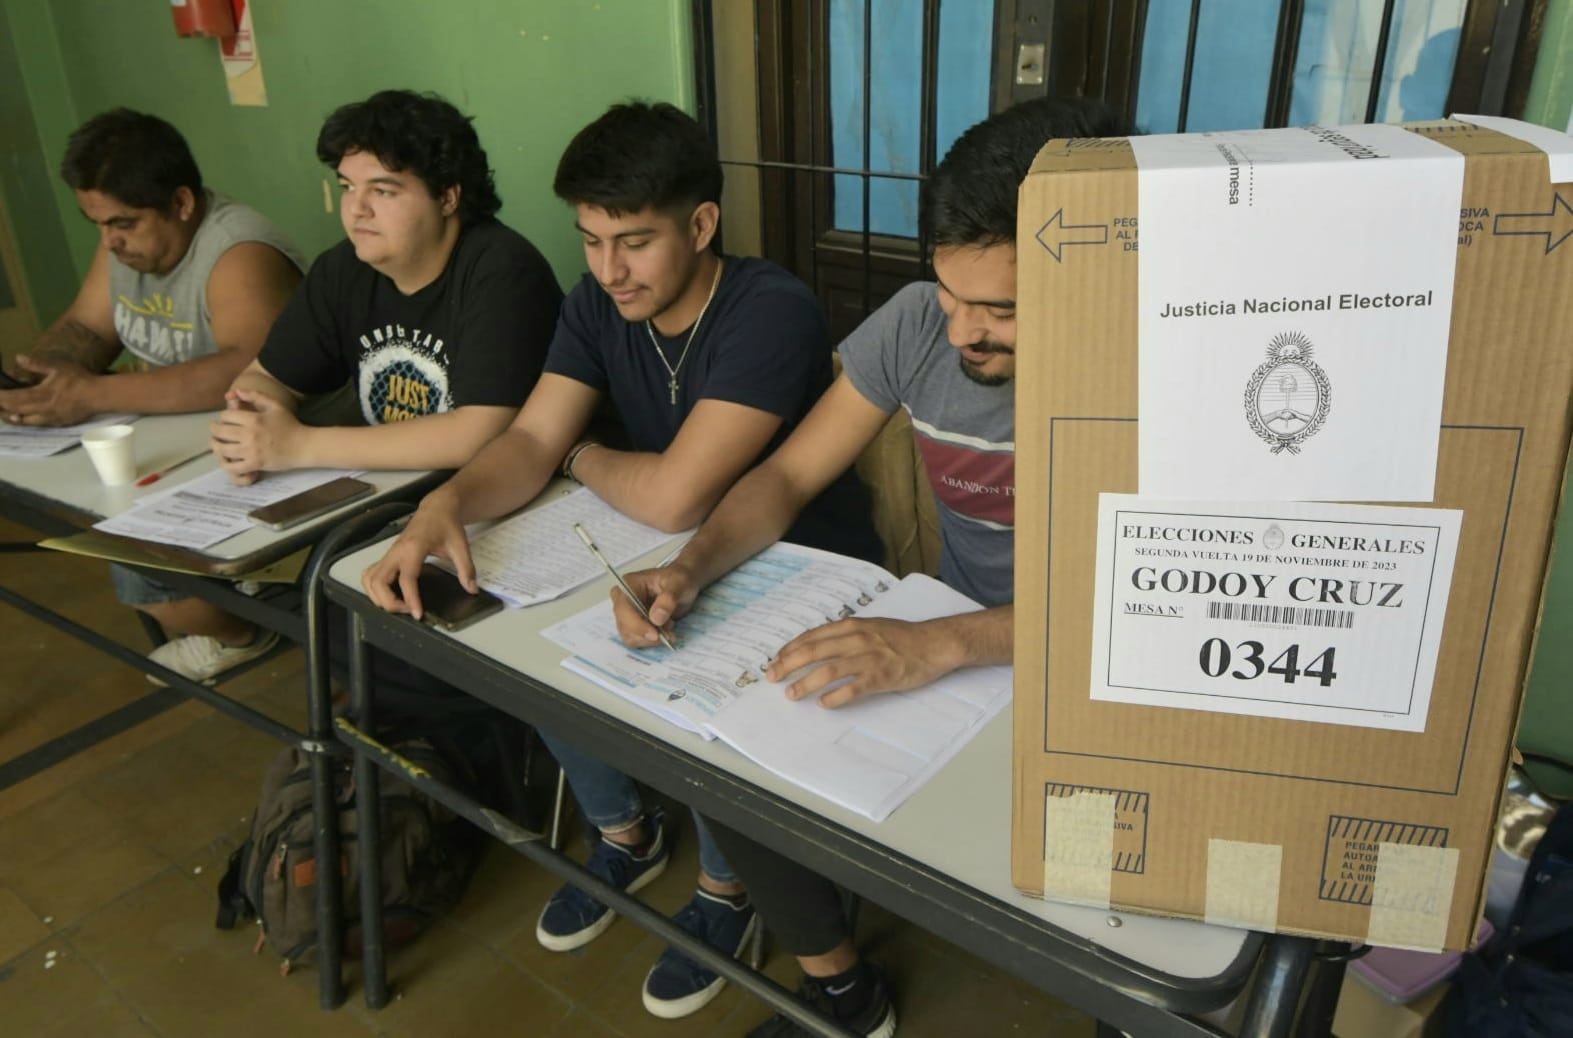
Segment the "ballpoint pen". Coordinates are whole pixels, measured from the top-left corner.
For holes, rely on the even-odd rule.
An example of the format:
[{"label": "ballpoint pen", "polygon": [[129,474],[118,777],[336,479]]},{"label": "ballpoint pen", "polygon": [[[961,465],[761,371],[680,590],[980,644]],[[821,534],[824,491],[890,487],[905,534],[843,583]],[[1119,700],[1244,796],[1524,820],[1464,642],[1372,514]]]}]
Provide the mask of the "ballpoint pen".
[{"label": "ballpoint pen", "polygon": [[651,618],[647,609],[623,578],[604,556],[581,524],[575,523],[573,527],[576,533],[586,547],[610,574],[641,615],[652,627],[656,627],[660,640],[667,649],[675,651],[675,645]]},{"label": "ballpoint pen", "polygon": [[175,470],[191,462],[208,455],[211,451],[205,448],[137,480],[134,485],[138,487],[148,486],[158,481]]}]

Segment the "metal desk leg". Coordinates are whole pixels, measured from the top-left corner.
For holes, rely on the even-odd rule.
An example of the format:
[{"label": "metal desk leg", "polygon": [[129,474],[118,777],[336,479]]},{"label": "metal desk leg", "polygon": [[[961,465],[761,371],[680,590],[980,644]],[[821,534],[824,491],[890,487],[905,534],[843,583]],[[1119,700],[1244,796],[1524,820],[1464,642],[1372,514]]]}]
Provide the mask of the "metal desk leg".
[{"label": "metal desk leg", "polygon": [[314,818],[314,856],[316,860],[316,906],[318,938],[319,1007],[332,1010],[343,1004],[345,993],[342,972],[343,913],[338,812],[332,785],[331,761],[324,750],[332,738],[332,700],[329,664],[327,605],[320,588],[320,559],[326,556],[316,555],[306,576],[307,678],[308,735],[321,749],[309,756]]},{"label": "metal desk leg", "polygon": [[[363,982],[365,1003],[369,1008],[380,1009],[387,1005],[389,998],[383,940],[381,847],[380,832],[380,771],[370,757],[356,753],[354,763],[357,819],[357,838],[361,852],[360,886]],[[375,731],[369,669],[369,650],[364,640],[363,622],[357,614],[349,616],[350,642],[350,691],[352,712],[364,731]]]},{"label": "metal desk leg", "polygon": [[[857,1038],[851,1032],[810,1006],[795,999],[786,989],[705,943],[703,939],[678,927],[675,922],[625,891],[615,887],[558,852],[542,847],[546,834],[530,830],[433,778],[342,717],[336,724],[337,735],[352,747],[358,763],[388,768],[420,792],[434,799],[558,878],[571,883],[642,928],[653,933],[794,1021],[799,1027],[819,1038]],[[366,955],[368,985],[371,974],[371,954]]]},{"label": "metal desk leg", "polygon": [[1241,1031],[1242,1038],[1289,1038],[1293,1030],[1301,993],[1311,966],[1315,944],[1312,939],[1274,935],[1269,940],[1251,987]]},{"label": "metal desk leg", "polygon": [[1364,954],[1368,947],[1353,952],[1347,942],[1321,941],[1317,945],[1299,1021],[1294,1033],[1296,1038],[1330,1038],[1332,1027],[1348,961]]},{"label": "metal desk leg", "polygon": [[562,847],[561,823],[565,808],[567,784],[565,772],[559,767],[555,787],[553,806],[550,825],[549,846],[554,850],[560,851]]},{"label": "metal desk leg", "polygon": [[409,510],[409,505],[390,503],[371,509],[333,529],[314,550],[303,575],[306,621],[308,739],[304,748],[308,750],[315,821],[314,854],[316,861],[316,907],[318,934],[319,1007],[332,1010],[342,1004],[346,994],[342,976],[343,936],[342,882],[338,809],[333,790],[330,751],[340,748],[333,734],[327,602],[321,587],[332,558]]}]

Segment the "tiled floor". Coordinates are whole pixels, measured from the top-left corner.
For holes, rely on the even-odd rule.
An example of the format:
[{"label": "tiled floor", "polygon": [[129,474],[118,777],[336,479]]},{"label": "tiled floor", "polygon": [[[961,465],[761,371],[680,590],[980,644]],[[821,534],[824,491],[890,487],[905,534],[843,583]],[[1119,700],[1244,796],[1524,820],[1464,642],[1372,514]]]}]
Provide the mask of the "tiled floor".
[{"label": "tiled floor", "polygon": [[[760,1003],[734,989],[687,1021],[664,1022],[645,1014],[638,994],[643,977],[662,945],[626,921],[578,953],[547,953],[533,939],[534,918],[556,881],[522,859],[497,847],[489,851],[462,905],[389,962],[397,999],[381,1012],[364,1009],[350,968],[351,999],[336,1013],[318,1010],[313,970],[281,977],[270,957],[253,955],[254,931],[214,929],[215,884],[231,849],[241,840],[263,770],[276,749],[268,739],[198,704],[184,703],[0,791],[0,1035],[85,1038],[376,1035],[440,1038],[488,1034],[588,1038],[743,1034],[767,1014]],[[871,904],[863,913],[859,941],[893,978],[905,1038],[1010,1035],[1091,1036],[1091,1020]],[[139,674],[0,604],[0,765],[152,692]],[[101,563],[50,554],[0,557],[0,582],[128,645],[141,645],[143,636],[131,613],[115,604]],[[301,712],[301,653],[290,652],[226,685],[225,691],[295,724]],[[644,896],[669,911],[687,899],[694,870],[692,840],[681,840],[674,865]],[[796,982],[793,962],[776,952],[768,972],[783,984]],[[0,522],[0,542],[26,533]]]}]

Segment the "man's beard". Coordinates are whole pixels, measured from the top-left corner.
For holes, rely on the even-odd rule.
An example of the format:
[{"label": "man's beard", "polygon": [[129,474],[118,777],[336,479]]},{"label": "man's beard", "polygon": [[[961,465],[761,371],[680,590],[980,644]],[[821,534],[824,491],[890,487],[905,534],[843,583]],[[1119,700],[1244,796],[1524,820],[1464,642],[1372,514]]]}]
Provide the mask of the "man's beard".
[{"label": "man's beard", "polygon": [[[965,377],[977,384],[990,387],[999,387],[1010,383],[1013,379],[1013,374],[1003,375],[986,374],[980,369],[969,363],[966,358],[958,353],[958,360],[961,370]],[[989,344],[971,347],[972,349],[995,355],[1011,355],[1015,351]]]}]

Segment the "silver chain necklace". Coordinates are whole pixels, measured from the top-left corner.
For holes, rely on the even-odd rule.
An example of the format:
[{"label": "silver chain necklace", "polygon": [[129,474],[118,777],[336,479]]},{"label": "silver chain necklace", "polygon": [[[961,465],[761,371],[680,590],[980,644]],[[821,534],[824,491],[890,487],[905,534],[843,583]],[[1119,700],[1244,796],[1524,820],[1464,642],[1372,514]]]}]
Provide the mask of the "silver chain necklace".
[{"label": "silver chain necklace", "polygon": [[669,376],[670,403],[674,408],[677,404],[678,382],[678,374],[696,337],[709,306],[715,295],[724,264],[724,259],[718,263],[709,294],[691,330],[683,349],[675,366],[668,362],[653,329],[652,321],[647,319],[645,323],[647,332],[661,362]]}]

